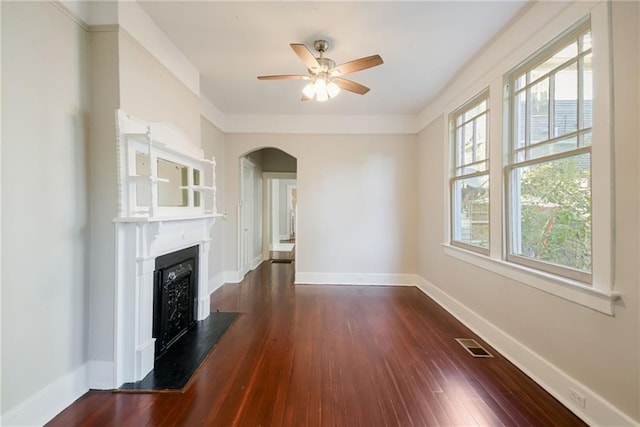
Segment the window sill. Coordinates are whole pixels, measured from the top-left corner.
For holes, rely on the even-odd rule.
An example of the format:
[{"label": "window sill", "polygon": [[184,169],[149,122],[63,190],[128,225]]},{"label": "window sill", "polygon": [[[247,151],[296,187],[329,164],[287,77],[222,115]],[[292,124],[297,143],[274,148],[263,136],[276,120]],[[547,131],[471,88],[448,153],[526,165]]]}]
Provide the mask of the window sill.
[{"label": "window sill", "polygon": [[520,283],[540,290],[602,313],[612,316],[614,315],[614,303],[620,296],[613,292],[606,292],[592,288],[576,281],[535,270],[501,260],[496,259],[471,251],[443,243],[443,249],[445,254]]}]

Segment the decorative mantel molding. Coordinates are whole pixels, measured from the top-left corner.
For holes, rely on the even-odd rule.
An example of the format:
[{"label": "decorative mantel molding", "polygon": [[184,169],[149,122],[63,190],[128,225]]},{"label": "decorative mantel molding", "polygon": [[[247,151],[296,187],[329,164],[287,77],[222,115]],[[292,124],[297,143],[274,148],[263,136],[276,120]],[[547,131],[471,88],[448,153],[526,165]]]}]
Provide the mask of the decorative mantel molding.
[{"label": "decorative mantel molding", "polygon": [[[216,213],[215,182],[215,159],[205,160],[202,150],[196,146],[178,129],[166,123],[149,123],[132,117],[121,111],[117,111],[118,137],[117,143],[119,208],[117,217],[113,219],[116,230],[116,292],[115,315],[115,388],[126,382],[140,381],[153,369],[155,357],[155,340],[153,336],[154,276],[156,257],[197,245],[199,257],[196,311],[196,320],[204,320],[209,314],[208,263],[211,239],[210,233],[216,218],[223,215]],[[171,184],[170,193],[168,206],[162,206],[160,193]],[[160,170],[160,162],[168,163],[169,177],[163,177]],[[171,183],[172,178],[181,182]]]}]

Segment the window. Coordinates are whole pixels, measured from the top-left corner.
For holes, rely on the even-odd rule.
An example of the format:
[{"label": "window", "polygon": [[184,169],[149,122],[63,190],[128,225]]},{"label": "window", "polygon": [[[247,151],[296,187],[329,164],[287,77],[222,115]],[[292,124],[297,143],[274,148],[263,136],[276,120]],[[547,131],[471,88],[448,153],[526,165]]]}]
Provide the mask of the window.
[{"label": "window", "polygon": [[508,74],[505,79],[509,105],[509,150],[505,173],[507,207],[507,260],[527,266],[591,284],[592,255],[591,182],[592,102],[593,98],[591,37],[590,24],[586,22],[573,29]]},{"label": "window", "polygon": [[488,254],[489,246],[489,148],[488,134],[489,114],[488,102],[489,92],[485,91],[451,114],[450,119],[452,155],[452,174],[450,180],[451,218],[451,240],[452,244]]}]

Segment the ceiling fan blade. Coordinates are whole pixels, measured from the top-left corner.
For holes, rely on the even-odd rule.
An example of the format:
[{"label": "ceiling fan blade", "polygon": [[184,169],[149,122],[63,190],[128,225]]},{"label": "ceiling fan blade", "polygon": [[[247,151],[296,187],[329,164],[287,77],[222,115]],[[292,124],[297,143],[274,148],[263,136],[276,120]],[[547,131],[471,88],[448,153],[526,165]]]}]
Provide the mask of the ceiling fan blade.
[{"label": "ceiling fan blade", "polygon": [[354,60],[337,66],[328,71],[330,75],[342,75],[351,73],[374,67],[383,64],[382,58],[378,54]]},{"label": "ceiling fan blade", "polygon": [[342,78],[337,77],[332,79],[341,89],[349,91],[358,94],[363,95],[367,93],[370,89],[367,87],[353,81]]},{"label": "ceiling fan blade", "polygon": [[307,97],[307,96],[303,94],[301,98],[301,101],[309,101],[313,98]]},{"label": "ceiling fan blade", "polygon": [[319,69],[320,65],[313,54],[304,44],[292,43],[290,45],[293,50],[306,66],[309,69]]},{"label": "ceiling fan blade", "polygon": [[257,78],[260,80],[290,80],[305,79],[309,79],[309,76],[305,75],[269,75],[267,76],[258,76]]}]

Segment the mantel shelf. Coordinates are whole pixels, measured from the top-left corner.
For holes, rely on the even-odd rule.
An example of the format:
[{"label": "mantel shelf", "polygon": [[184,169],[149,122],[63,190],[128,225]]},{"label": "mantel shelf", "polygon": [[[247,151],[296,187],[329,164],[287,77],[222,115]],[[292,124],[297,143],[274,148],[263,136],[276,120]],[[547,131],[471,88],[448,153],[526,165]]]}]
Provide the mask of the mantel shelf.
[{"label": "mantel shelf", "polygon": [[192,186],[180,186],[180,189],[190,189],[196,191],[214,191],[215,189],[214,187],[208,186],[201,186],[196,185]]},{"label": "mantel shelf", "polygon": [[163,222],[178,221],[193,220],[213,218],[223,217],[225,215],[221,213],[210,214],[194,215],[177,216],[165,217],[130,217],[114,218],[113,222],[118,223],[146,223]]}]

